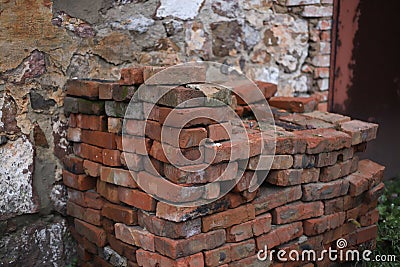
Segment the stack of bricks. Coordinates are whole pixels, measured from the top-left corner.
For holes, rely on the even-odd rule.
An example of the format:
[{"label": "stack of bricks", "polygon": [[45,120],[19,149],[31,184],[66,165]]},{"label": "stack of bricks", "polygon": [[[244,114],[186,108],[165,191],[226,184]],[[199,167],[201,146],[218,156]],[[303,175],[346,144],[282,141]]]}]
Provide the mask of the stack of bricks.
[{"label": "stack of bricks", "polygon": [[[132,115],[124,124],[123,120],[129,101],[142,83],[146,84],[154,69],[148,67],[124,69],[120,81],[69,80],[66,85],[65,113],[69,116],[68,138],[73,147],[73,154],[64,159],[63,181],[68,188],[67,212],[73,219],[71,230],[77,241],[80,266],[267,266],[267,262],[257,259],[258,250],[298,250],[313,249],[319,251],[334,246],[339,238],[345,238],[348,243],[347,249],[372,248],[375,244],[378,217],[377,200],[383,190],[383,167],[369,160],[359,160],[357,153],[364,151],[368,142],[376,137],[377,125],[350,119],[349,117],[314,110],[317,104],[309,99],[271,98],[270,103],[275,122],[276,149],[271,168],[264,182],[254,192],[249,190],[251,178],[264,176],[265,172],[257,168],[260,138],[254,125],[247,129],[251,159],[247,160],[241,156],[241,144],[230,140],[223,128],[213,120],[199,119],[186,124],[180,133],[175,134],[173,125],[165,125],[165,116],[179,103],[202,94],[192,86],[180,86],[152,108],[145,125],[143,116],[138,113]],[[158,175],[171,182],[184,186],[211,184],[202,191],[186,191],[184,196],[164,188],[157,188],[158,193],[193,201],[199,199],[210,200],[208,204],[192,207],[175,206],[146,193],[138,184],[150,183],[150,189]],[[180,138],[177,147],[166,140],[170,157],[179,149],[185,157],[212,165],[200,173],[186,171],[172,165],[161,145],[160,132],[162,125]],[[219,122],[229,125],[229,118],[219,111],[218,104],[205,107],[184,107],[179,112],[197,112],[200,108],[220,118]],[[280,262],[275,256],[270,266],[314,266],[309,262]],[[220,182],[210,183],[224,171],[234,150],[234,160]],[[203,147],[203,153],[199,153],[200,141],[211,138],[217,145]],[[239,182],[223,197],[218,198],[225,185],[229,187],[236,178]],[[232,95],[224,95],[221,99],[232,106]],[[330,264],[327,258],[316,263],[318,267]],[[213,160],[206,160],[210,149],[215,153]],[[129,141],[123,146],[122,131]],[[253,118],[242,118],[247,124]],[[241,169],[243,176],[236,177]]]}]

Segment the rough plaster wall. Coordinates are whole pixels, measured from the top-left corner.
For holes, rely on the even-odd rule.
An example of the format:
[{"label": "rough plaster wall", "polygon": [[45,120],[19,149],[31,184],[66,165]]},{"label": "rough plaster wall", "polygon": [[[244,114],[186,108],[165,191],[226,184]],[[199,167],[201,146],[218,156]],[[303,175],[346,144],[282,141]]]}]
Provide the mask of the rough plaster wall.
[{"label": "rough plaster wall", "polygon": [[[16,264],[31,260],[37,265],[51,263],[56,266],[61,266],[66,254],[72,257],[74,249],[69,245],[60,250],[54,248],[54,242],[63,245],[58,233],[66,232],[65,213],[65,189],[61,182],[61,160],[70,151],[65,137],[66,121],[62,111],[65,81],[70,77],[109,79],[119,79],[119,69],[133,64],[152,65],[169,65],[192,60],[208,60],[222,62],[244,71],[250,78],[277,83],[280,95],[308,94],[312,91],[325,90],[328,78],[326,69],[329,65],[329,35],[333,1],[325,0],[126,0],[77,1],[57,0],[0,1],[0,193],[0,265],[7,262],[9,253],[15,256]],[[58,236],[50,242],[41,235]],[[38,237],[35,241],[29,240],[32,236]],[[25,249],[12,249],[13,245]],[[29,258],[32,253],[37,256]]]}]

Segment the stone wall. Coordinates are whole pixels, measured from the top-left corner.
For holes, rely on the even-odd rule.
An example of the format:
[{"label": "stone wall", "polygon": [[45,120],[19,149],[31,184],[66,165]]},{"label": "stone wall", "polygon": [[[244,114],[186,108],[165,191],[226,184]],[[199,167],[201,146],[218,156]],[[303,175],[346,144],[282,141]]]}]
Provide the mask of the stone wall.
[{"label": "stone wall", "polygon": [[[239,0],[235,1],[207,0],[186,1],[182,0],[87,0],[81,1],[51,0],[1,1],[0,12],[0,190],[2,197],[0,201],[0,244],[6,243],[10,240],[21,240],[21,246],[28,246],[34,242],[23,243],[23,233],[27,221],[32,232],[53,231],[54,225],[65,226],[63,217],[65,210],[66,190],[61,181],[61,161],[69,152],[66,137],[66,120],[62,112],[64,99],[64,84],[69,77],[119,80],[120,68],[132,65],[170,65],[191,60],[206,60],[222,62],[242,70],[252,79],[278,84],[278,96],[307,95],[322,90],[322,99],[326,99],[328,86],[332,0]],[[48,248],[54,255],[54,262],[59,262],[70,252]],[[9,254],[1,249],[0,263],[9,261],[3,256]],[[21,254],[14,260],[23,260],[26,255],[21,249]],[[37,257],[38,262],[45,258]]]}]

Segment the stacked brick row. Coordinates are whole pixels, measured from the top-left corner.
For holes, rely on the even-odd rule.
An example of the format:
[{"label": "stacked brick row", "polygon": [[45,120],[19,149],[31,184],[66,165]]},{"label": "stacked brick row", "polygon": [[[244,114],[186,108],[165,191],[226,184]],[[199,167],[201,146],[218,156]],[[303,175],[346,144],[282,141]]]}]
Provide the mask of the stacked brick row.
[{"label": "stacked brick row", "polygon": [[[243,144],[230,141],[226,131],[212,120],[199,120],[186,125],[179,134],[179,144],[175,146],[167,141],[168,151],[181,151],[189,159],[198,160],[201,154],[210,166],[200,174],[183,171],[172,165],[161,147],[160,132],[166,116],[178,103],[201,93],[191,87],[180,87],[153,107],[144,127],[144,119],[139,116],[128,119],[123,130],[123,118],[129,102],[139,85],[145,83],[157,70],[147,67],[122,70],[122,79],[116,82],[84,80],[69,80],[66,86],[65,112],[69,117],[68,138],[73,147],[73,154],[65,159],[63,177],[69,196],[67,211],[73,219],[71,230],[78,243],[79,260],[82,266],[264,266],[268,263],[257,259],[257,252],[265,248],[289,250],[322,249],[335,246],[337,238],[345,238],[349,243],[345,249],[373,247],[377,234],[376,222],[378,221],[377,200],[383,190],[382,180],[384,167],[369,160],[359,160],[357,153],[364,151],[368,142],[376,137],[377,125],[350,119],[345,116],[315,111],[316,103],[311,99],[271,98],[270,103],[276,123],[276,149],[270,172],[261,186],[252,193],[249,189],[252,177],[262,177],[266,172],[257,168],[260,140],[251,118],[247,118],[250,153],[248,162],[239,155]],[[225,170],[231,152],[236,154],[233,164],[220,182],[211,184],[202,191],[187,191],[184,196],[158,187],[158,194],[176,198],[215,200],[198,207],[179,207],[159,200],[143,191],[136,181],[153,183],[159,174],[171,182],[185,186],[208,184]],[[219,144],[210,147],[216,156],[207,161],[208,145],[200,155],[198,147],[206,137]],[[271,266],[313,266],[310,262],[279,262],[275,257]],[[220,117],[220,121],[229,125],[229,119],[220,114],[219,106],[200,107]],[[218,198],[224,188],[239,178],[238,182],[223,198]],[[180,112],[197,112],[199,107],[185,107]],[[126,133],[130,145],[123,145],[121,131]],[[223,101],[232,106],[232,96],[224,94]],[[128,170],[129,162],[134,162],[138,169]],[[328,266],[328,258],[317,266]],[[175,134],[172,126],[163,125],[171,130],[171,136]],[[143,160],[148,153],[151,161]],[[140,144],[144,134],[145,138],[144,146]],[[240,169],[244,175],[236,177]]]}]

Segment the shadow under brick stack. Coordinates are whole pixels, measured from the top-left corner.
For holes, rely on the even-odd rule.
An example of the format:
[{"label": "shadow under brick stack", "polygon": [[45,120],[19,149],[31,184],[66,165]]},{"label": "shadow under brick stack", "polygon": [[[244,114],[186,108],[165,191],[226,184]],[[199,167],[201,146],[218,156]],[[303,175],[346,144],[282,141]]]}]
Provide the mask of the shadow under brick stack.
[{"label": "shadow under brick stack", "polygon": [[[136,67],[122,70],[120,81],[69,80],[66,85],[65,113],[69,116],[68,138],[75,152],[64,160],[63,182],[69,187],[68,214],[74,219],[70,229],[78,243],[79,261],[82,266],[268,266],[267,262],[258,261],[257,252],[267,245],[269,249],[297,250],[312,249],[319,251],[334,246],[339,238],[345,238],[348,243],[346,249],[374,248],[377,234],[377,200],[384,188],[382,181],[384,167],[369,160],[359,160],[357,153],[365,151],[367,142],[376,138],[377,125],[351,119],[341,115],[315,111],[318,102],[313,98],[274,97],[276,86],[265,83],[256,83],[269,101],[276,125],[276,152],[268,176],[256,191],[249,192],[250,177],[266,174],[256,169],[257,161],[257,148],[261,143],[256,127],[247,127],[251,157],[246,165],[238,155],[223,180],[200,193],[188,191],[185,196],[193,199],[214,199],[220,194],[225,184],[229,184],[240,170],[244,172],[236,185],[223,197],[199,207],[179,207],[160,201],[142,190],[137,182],[145,183],[157,179],[155,171],[171,182],[182,185],[205,184],[217,177],[225,170],[231,151],[240,151],[241,144],[231,142],[222,127],[210,120],[200,120],[186,125],[178,135],[180,143],[176,146],[166,141],[167,152],[161,145],[160,132],[163,125],[174,135],[173,125],[164,125],[166,115],[181,102],[202,94],[202,91],[190,86],[180,85],[154,106],[145,124],[142,112],[134,113],[124,124],[123,120],[130,100],[138,88],[160,69],[151,67]],[[220,144],[211,148],[217,153],[209,167],[201,174],[182,170],[169,163],[169,157],[179,150],[188,158],[207,161],[207,146],[203,154],[199,152],[200,142],[207,137]],[[248,125],[252,124],[251,108],[239,97],[225,95],[222,100],[233,107]],[[313,266],[308,262],[280,262],[274,258],[270,266]],[[197,107],[185,107],[180,112],[195,112]],[[319,266],[329,266],[329,259],[315,263]],[[128,145],[123,145],[122,130],[129,140]],[[146,154],[150,155],[151,164],[143,163]],[[134,162],[137,168],[128,170],[129,162]],[[208,107],[210,113],[213,108],[218,117],[218,107]],[[173,192],[168,192],[178,199],[183,196]],[[144,133],[145,137],[143,144],[139,141]]]}]

